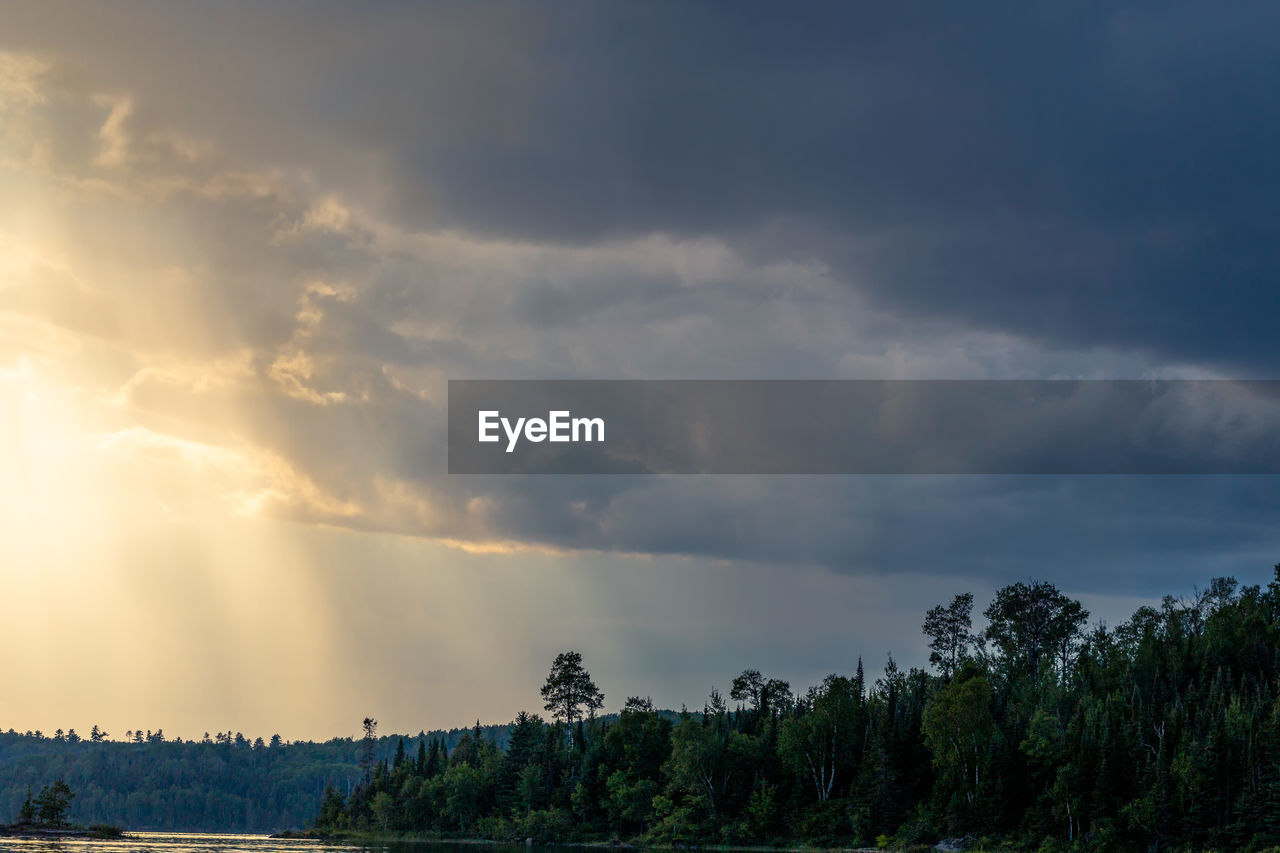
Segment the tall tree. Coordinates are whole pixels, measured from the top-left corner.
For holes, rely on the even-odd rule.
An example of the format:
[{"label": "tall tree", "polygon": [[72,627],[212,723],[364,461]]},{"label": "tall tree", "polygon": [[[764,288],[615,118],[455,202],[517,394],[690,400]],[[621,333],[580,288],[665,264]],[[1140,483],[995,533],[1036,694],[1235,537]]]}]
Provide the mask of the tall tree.
[{"label": "tall tree", "polygon": [[926,709],[924,717],[924,734],[943,785],[951,797],[949,818],[953,828],[972,829],[979,797],[984,789],[985,771],[990,761],[990,743],[995,730],[995,723],[991,710],[993,695],[987,680],[979,676],[967,680],[953,682],[939,691]]},{"label": "tall tree", "polygon": [[557,722],[564,722],[572,729],[574,723],[582,719],[584,713],[590,715],[603,706],[604,694],[597,688],[583,664],[581,654],[575,651],[568,651],[557,654],[541,692],[545,708]]},{"label": "tall tree", "polygon": [[931,651],[929,660],[945,678],[950,679],[967,654],[971,640],[971,613],[974,599],[971,593],[965,592],[955,596],[950,605],[946,607],[939,605],[928,610],[922,629],[924,634],[930,638],[929,647]]},{"label": "tall tree", "polygon": [[758,670],[748,669],[733,679],[730,691],[730,698],[735,701],[742,702],[748,702],[753,709],[759,709],[766,680]]},{"label": "tall tree", "polygon": [[758,670],[750,669],[744,671],[731,682],[730,699],[739,702],[747,702],[752,710],[757,712],[762,716],[767,716],[771,709],[776,712],[785,708],[791,695],[789,682],[772,678],[765,678]]},{"label": "tall tree", "polygon": [[811,783],[819,803],[830,799],[836,784],[838,768],[848,765],[851,746],[856,734],[855,715],[860,702],[854,683],[847,678],[833,674],[827,677],[820,687],[811,688],[807,697],[805,713],[786,720],[781,730],[779,747],[785,760]]},{"label": "tall tree", "polygon": [[1027,676],[1034,678],[1039,675],[1042,665],[1051,661],[1067,662],[1089,614],[1078,602],[1066,596],[1049,582],[1017,583],[1000,588],[984,614],[990,620],[984,636],[993,643],[1005,662],[1007,674],[1012,677]]},{"label": "tall tree", "polygon": [[360,764],[365,773],[367,778],[371,776],[374,768],[377,742],[376,732],[377,728],[377,720],[367,716],[362,722],[363,735],[361,743]]}]

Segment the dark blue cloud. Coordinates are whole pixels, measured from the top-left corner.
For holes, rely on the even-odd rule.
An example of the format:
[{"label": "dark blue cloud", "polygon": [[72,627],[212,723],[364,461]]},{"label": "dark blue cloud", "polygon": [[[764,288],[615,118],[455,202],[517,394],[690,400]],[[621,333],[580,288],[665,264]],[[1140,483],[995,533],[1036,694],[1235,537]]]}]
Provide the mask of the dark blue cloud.
[{"label": "dark blue cloud", "polygon": [[[795,6],[720,4],[615,4],[554,7],[517,42],[522,59],[500,73],[486,52],[450,70],[465,111],[433,80],[419,107],[421,126],[401,140],[400,156],[416,166],[417,178],[397,187],[400,215],[424,223],[541,240],[582,241],[649,231],[724,235],[774,253],[816,255],[882,303],[902,312],[1010,331],[1063,346],[1105,345],[1149,352],[1161,360],[1212,364],[1239,374],[1273,375],[1280,296],[1276,242],[1280,106],[1272,87],[1280,68],[1269,36],[1280,24],[1280,8],[1256,2],[1215,9],[1199,5],[1009,3],[975,8],[841,3]],[[430,118],[440,103],[473,133],[435,132]],[[386,124],[361,116],[372,134]],[[406,93],[399,107],[412,112],[414,97]],[[781,237],[770,226],[793,223]]]},{"label": "dark blue cloud", "polygon": [[[758,254],[825,261],[840,279],[901,315],[1011,332],[1059,348],[1111,347],[1176,365],[1202,364],[1236,375],[1275,376],[1280,298],[1275,199],[1280,193],[1280,100],[1274,96],[1280,7],[1257,0],[1220,6],[1186,2],[1004,2],[975,7],[914,3],[725,3],[389,4],[224,7],[219,16],[193,15],[189,7],[145,8],[145,30],[128,24],[133,16],[84,7],[52,21],[18,13],[0,45],[71,48],[94,73],[105,67],[123,87],[147,89],[134,117],[141,127],[169,120],[220,139],[231,153],[300,164],[408,227],[447,228],[534,241],[583,244],[634,234],[714,235]],[[530,320],[556,319],[555,306],[534,301]]]},{"label": "dark blue cloud", "polygon": [[454,487],[459,494],[486,494],[499,500],[495,522],[509,537],[573,549],[689,555],[782,565],[810,564],[850,573],[934,575],[975,579],[993,586],[1028,577],[1047,578],[1067,588],[1142,595],[1182,592],[1216,574],[1234,574],[1246,582],[1266,581],[1280,552],[1274,517],[1280,498],[1280,478],[1265,476],[1111,476],[1057,477],[1040,475],[992,477],[785,477],[621,478],[597,477],[465,478]]}]

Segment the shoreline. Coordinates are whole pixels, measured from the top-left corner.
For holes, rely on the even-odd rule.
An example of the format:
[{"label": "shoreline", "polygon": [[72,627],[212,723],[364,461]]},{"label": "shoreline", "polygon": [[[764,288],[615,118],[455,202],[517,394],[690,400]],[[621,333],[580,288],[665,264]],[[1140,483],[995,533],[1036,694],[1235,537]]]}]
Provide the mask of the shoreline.
[{"label": "shoreline", "polygon": [[122,828],[111,826],[69,827],[58,828],[10,825],[0,825],[0,838],[13,838],[25,840],[101,839],[111,840],[128,839],[128,835]]},{"label": "shoreline", "polygon": [[892,847],[886,848],[838,846],[834,847],[785,844],[773,845],[655,844],[613,841],[534,841],[500,840],[481,838],[450,838],[411,832],[356,832],[318,833],[308,830],[286,831],[269,836],[274,839],[307,839],[370,844],[438,844],[537,848],[542,847],[577,848],[598,850],[669,851],[718,851],[722,853],[881,853],[905,850],[909,848]]}]

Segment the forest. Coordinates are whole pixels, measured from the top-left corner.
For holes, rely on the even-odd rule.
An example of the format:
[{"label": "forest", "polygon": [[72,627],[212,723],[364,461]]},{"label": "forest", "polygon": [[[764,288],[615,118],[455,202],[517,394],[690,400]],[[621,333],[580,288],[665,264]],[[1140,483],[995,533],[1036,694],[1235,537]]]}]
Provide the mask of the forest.
[{"label": "forest", "polygon": [[[77,824],[118,825],[133,830],[233,832],[272,832],[305,826],[313,820],[326,786],[353,787],[363,778],[359,758],[364,745],[350,738],[336,738],[322,743],[286,741],[278,736],[250,738],[238,732],[226,731],[185,739],[158,730],[129,730],[116,736],[95,726],[82,736],[73,729],[45,732],[0,732],[0,823],[18,822],[25,799],[56,780],[64,780],[75,794],[67,816]],[[469,731],[457,729],[419,735],[439,740],[448,749]],[[495,743],[505,743],[506,725],[482,728],[485,739]],[[398,740],[384,737],[377,748],[390,755]]]},{"label": "forest", "polygon": [[958,595],[924,613],[922,629],[930,651],[929,668],[902,669],[891,659],[870,683],[857,656],[849,674],[833,674],[805,690],[753,669],[744,670],[690,709],[662,710],[644,697],[630,697],[612,714],[578,651],[555,657],[533,712],[522,712],[509,724],[379,737],[375,719],[364,720],[364,736],[317,743],[246,737],[229,731],[187,740],[135,729],[115,738],[102,731],[0,732],[0,819],[14,819],[34,790],[62,778],[75,793],[70,819],[142,829],[263,832],[308,827],[317,834],[412,834],[517,841],[624,841],[676,845],[786,845],[908,847],[946,840],[1020,850],[1261,850],[1280,843],[1280,572],[1263,588],[1220,577],[1189,595],[1141,608],[1119,626],[1092,624],[1085,607],[1048,582],[1019,582],[997,589],[976,631],[973,594]]},{"label": "forest", "polygon": [[534,842],[623,840],[672,845],[790,845],[908,847],[939,842],[1048,851],[1263,849],[1280,844],[1280,565],[1273,580],[1264,588],[1215,577],[1204,590],[1140,609],[1118,627],[1090,624],[1088,611],[1049,582],[1018,582],[996,590],[980,632],[973,629],[973,595],[964,593],[927,611],[922,627],[930,648],[930,669],[900,669],[890,657],[881,676],[868,685],[860,658],[850,674],[835,674],[802,691],[750,668],[732,679],[727,695],[713,688],[701,708],[662,713],[643,697],[629,697],[616,717],[597,717],[604,700],[576,651],[556,657],[542,691],[542,714],[521,712],[500,745],[480,729],[466,734],[450,749],[437,738],[399,739],[393,754],[379,757],[375,720],[366,719],[360,758],[363,780],[349,791],[329,786],[313,825],[318,833],[405,832]]}]

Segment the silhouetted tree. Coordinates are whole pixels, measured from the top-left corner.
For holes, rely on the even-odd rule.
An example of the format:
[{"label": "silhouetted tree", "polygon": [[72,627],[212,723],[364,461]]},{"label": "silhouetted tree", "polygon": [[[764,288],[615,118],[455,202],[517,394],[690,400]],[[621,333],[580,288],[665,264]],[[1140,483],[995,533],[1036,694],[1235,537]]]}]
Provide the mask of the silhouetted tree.
[{"label": "silhouetted tree", "polygon": [[582,655],[574,650],[557,654],[541,692],[546,708],[556,721],[563,722],[572,728],[573,724],[582,719],[584,712],[590,715],[603,706],[604,694],[598,689],[583,665]]},{"label": "silhouetted tree", "polygon": [[950,678],[968,653],[971,638],[971,614],[973,603],[973,594],[966,592],[955,596],[950,605],[946,607],[939,605],[932,608],[927,612],[922,630],[929,639],[930,663],[936,667],[944,678]]}]

